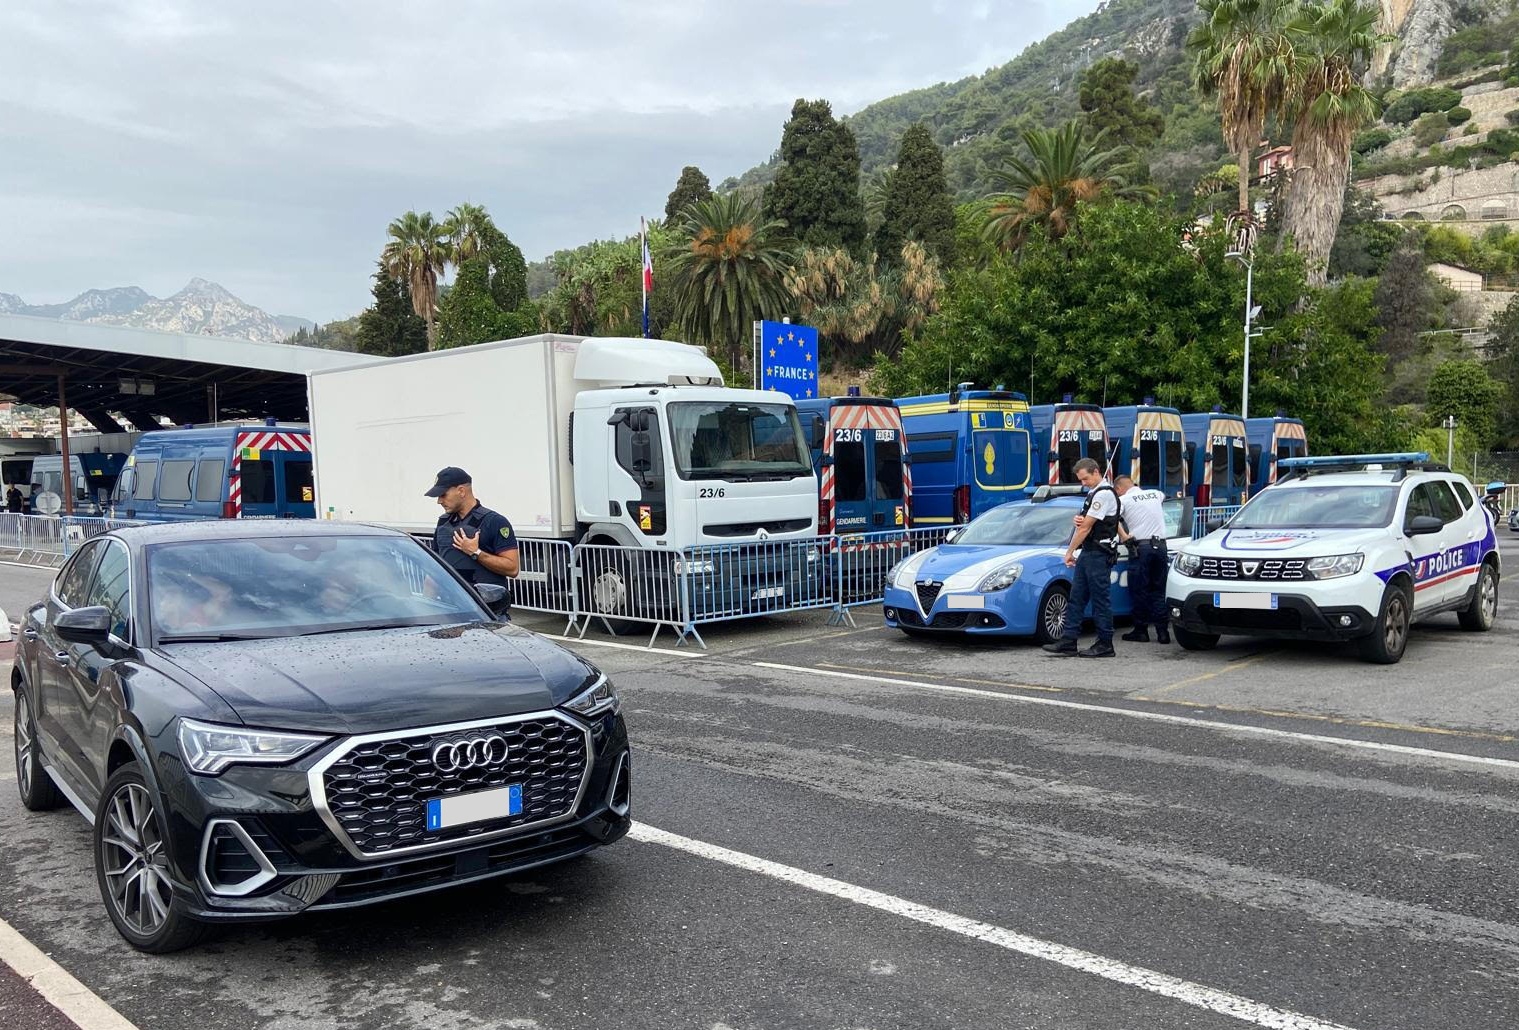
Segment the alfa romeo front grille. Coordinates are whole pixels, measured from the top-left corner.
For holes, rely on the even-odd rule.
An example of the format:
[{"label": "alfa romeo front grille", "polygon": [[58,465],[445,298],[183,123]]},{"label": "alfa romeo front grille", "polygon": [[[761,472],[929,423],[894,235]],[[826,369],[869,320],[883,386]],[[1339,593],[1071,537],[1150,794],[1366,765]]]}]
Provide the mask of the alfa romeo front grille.
[{"label": "alfa romeo front grille", "polygon": [[1202,558],[1199,578],[1226,580],[1296,581],[1308,578],[1305,569],[1305,559],[1267,559]]},{"label": "alfa romeo front grille", "polygon": [[935,582],[918,582],[915,587],[921,611],[926,615],[932,610],[934,604],[942,589],[943,584]]},{"label": "alfa romeo front grille", "polygon": [[[424,850],[478,837],[489,837],[570,817],[591,770],[592,758],[589,730],[559,714],[552,712],[488,721],[353,737],[314,767],[309,775],[312,793],[324,820],[351,852],[360,857],[373,857]],[[427,830],[427,805],[430,800],[512,786],[522,786],[521,814],[435,830]],[[506,760],[482,762],[464,770],[445,771],[434,760],[435,746],[497,733],[506,739]]]}]

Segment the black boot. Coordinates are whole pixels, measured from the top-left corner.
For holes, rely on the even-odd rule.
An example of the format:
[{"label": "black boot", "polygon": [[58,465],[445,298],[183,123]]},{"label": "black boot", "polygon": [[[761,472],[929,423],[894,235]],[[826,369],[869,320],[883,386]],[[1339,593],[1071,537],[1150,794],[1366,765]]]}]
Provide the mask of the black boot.
[{"label": "black boot", "polygon": [[1149,642],[1149,637],[1148,630],[1145,624],[1135,624],[1131,631],[1122,635],[1121,639],[1125,641],[1138,642]]},{"label": "black boot", "polygon": [[1108,657],[1114,657],[1116,653],[1110,641],[1099,641],[1087,648],[1078,652],[1079,656],[1095,658]]},{"label": "black boot", "polygon": [[1078,652],[1077,641],[1066,639],[1043,645],[1043,650],[1050,654],[1062,656],[1075,656]]},{"label": "black boot", "polygon": [[1170,644],[1171,638],[1167,623],[1159,623],[1156,628],[1156,641],[1160,644]]}]

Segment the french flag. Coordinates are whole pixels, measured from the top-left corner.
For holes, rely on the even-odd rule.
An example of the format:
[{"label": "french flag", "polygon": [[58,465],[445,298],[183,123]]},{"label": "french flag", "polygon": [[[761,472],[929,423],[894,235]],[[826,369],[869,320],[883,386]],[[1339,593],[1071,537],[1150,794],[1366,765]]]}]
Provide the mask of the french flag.
[{"label": "french flag", "polygon": [[641,216],[640,221],[640,228],[642,263],[643,323],[643,334],[645,338],[649,338],[649,296],[653,288],[653,278],[652,261],[647,238],[646,220]]}]

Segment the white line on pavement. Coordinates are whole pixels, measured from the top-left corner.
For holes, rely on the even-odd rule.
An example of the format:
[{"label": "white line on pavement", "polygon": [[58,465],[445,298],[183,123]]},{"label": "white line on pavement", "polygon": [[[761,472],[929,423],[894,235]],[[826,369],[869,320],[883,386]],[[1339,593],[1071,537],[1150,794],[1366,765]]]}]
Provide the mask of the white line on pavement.
[{"label": "white line on pavement", "polygon": [[681,658],[696,658],[706,656],[697,652],[647,647],[642,645],[595,640],[554,634],[539,634],[545,638],[575,644],[580,644],[670,656]]},{"label": "white line on pavement", "polygon": [[914,921],[1138,989],[1272,1030],[1350,1030],[1342,1025],[1286,1010],[1171,976],[1037,938],[754,856],[665,831],[636,822],[628,834],[635,840],[658,844]]},{"label": "white line on pavement", "polygon": [[136,1026],[115,1010],[24,937],[4,920],[0,918],[0,960],[29,982],[34,989],[60,1012],[83,1030],[137,1030]]},{"label": "white line on pavement", "polygon": [[1142,720],[1354,748],[1488,766],[1519,771],[1519,761],[1447,751],[1325,735],[1304,733],[1279,729],[1062,700],[882,676],[864,675],[831,670],[767,662],[754,662],[759,667],[868,682],[889,684],[994,699],[1009,702],[1094,712]]}]

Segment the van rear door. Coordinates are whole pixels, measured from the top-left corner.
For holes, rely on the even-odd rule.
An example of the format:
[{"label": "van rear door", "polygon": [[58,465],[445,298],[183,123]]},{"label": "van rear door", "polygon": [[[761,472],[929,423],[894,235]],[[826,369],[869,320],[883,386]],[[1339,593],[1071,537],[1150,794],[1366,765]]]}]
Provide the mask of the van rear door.
[{"label": "van rear door", "polygon": [[971,518],[975,517],[995,506],[1017,498],[1028,486],[1029,472],[1029,433],[1017,426],[1014,413],[993,410],[970,412],[972,481]]}]

